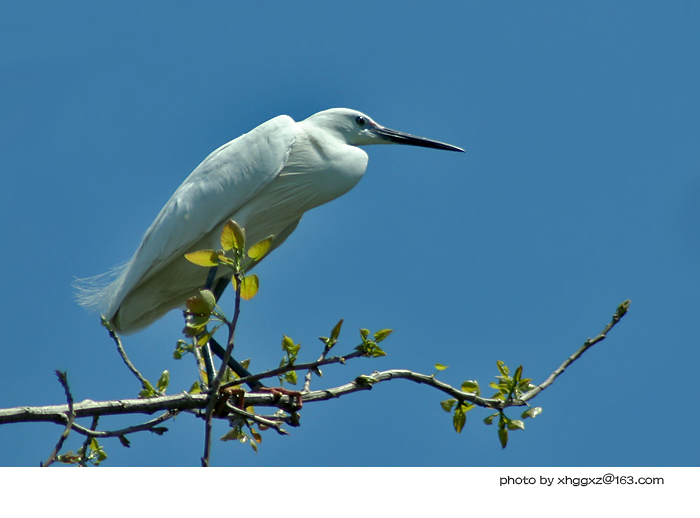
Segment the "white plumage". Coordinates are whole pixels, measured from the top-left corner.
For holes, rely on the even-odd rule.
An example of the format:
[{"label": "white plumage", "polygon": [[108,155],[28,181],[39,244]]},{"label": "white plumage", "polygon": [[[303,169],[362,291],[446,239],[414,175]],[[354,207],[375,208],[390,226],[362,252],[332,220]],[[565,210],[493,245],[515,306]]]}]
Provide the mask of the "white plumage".
[{"label": "white plumage", "polygon": [[[246,230],[246,243],[251,245],[269,236],[274,236],[273,249],[282,244],[296,227],[304,212],[341,196],[357,184],[365,172],[368,161],[367,153],[355,146],[384,143],[398,143],[458,151],[463,150],[453,146],[384,128],[362,113],[347,109],[331,109],[316,114],[299,123],[284,115],[272,119],[214,151],[194,170],[175,192],[147,231],[132,260],[113,272],[113,280],[106,286],[100,286],[101,276],[81,281],[78,288],[78,298],[81,305],[100,309],[116,331],[127,335],[146,327],[172,309],[180,307],[206,283],[208,270],[187,262],[183,255],[200,249],[218,249],[222,227],[231,218]],[[227,269],[219,268],[217,278],[230,274]]]}]

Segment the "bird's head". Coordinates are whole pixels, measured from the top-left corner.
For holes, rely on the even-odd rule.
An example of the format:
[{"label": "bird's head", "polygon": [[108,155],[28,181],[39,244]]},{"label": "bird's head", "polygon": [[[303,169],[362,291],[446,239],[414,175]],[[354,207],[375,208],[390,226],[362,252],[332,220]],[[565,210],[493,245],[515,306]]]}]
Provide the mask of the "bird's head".
[{"label": "bird's head", "polygon": [[334,134],[349,145],[359,146],[375,144],[400,144],[463,152],[461,148],[448,144],[412,135],[384,127],[375,122],[372,118],[358,111],[344,108],[335,108],[316,113],[302,122]]}]

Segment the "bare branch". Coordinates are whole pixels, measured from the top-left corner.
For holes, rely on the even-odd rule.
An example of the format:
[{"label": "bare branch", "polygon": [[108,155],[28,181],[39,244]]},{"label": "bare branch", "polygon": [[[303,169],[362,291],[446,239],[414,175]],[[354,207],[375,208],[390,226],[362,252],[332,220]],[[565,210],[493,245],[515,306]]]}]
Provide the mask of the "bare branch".
[{"label": "bare branch", "polygon": [[178,412],[169,410],[160,416],[141,424],[113,431],[97,431],[92,427],[88,429],[76,423],[72,423],[72,429],[79,433],[87,436],[86,444],[93,437],[103,438],[114,437],[122,437],[128,434],[143,431],[150,431],[161,435],[167,429],[158,430],[154,430],[156,426],[176,416]]},{"label": "bare branch", "polygon": [[68,413],[66,426],[49,458],[42,464],[42,467],[47,467],[55,462],[58,454],[70,433],[73,422],[76,417],[73,406],[73,399],[69,387],[67,379],[67,373],[56,370],[55,372],[61,385],[64,389],[67,401]]},{"label": "bare branch", "polygon": [[310,391],[310,386],[313,374],[315,373],[320,376],[320,371],[317,366],[325,359],[327,355],[330,350],[329,341],[324,346],[324,348],[320,356],[316,362],[314,363],[318,364],[310,368],[309,368],[305,376],[305,381],[301,392],[306,393]]},{"label": "bare branch", "polygon": [[313,369],[325,365],[337,363],[343,364],[348,360],[360,357],[368,357],[358,350],[345,356],[333,357],[307,363],[294,365],[288,365],[274,369],[258,374],[245,377],[230,381],[222,385],[222,388],[227,388],[243,384],[251,381],[275,377],[286,372]]},{"label": "bare branch", "polygon": [[370,375],[360,376],[350,383],[334,388],[313,391],[303,394],[302,401],[308,403],[332,399],[356,392],[372,389],[374,384],[397,379],[405,379],[420,384],[425,384],[445,393],[453,398],[469,402],[485,408],[501,408],[505,402],[497,399],[483,398],[472,393],[464,392],[438,380],[432,376],[401,369],[393,369],[380,372],[374,372]]},{"label": "bare branch", "polygon": [[582,347],[566,360],[541,384],[527,392],[520,400],[524,402],[532,399],[536,396],[543,390],[551,385],[565,370],[565,369],[575,361],[585,352],[595,344],[602,341],[606,338],[607,334],[620,320],[626,313],[631,302],[629,299],[619,305],[610,322],[599,334],[592,339],[590,338],[585,341]]},{"label": "bare branch", "polygon": [[[133,414],[152,414],[159,411],[170,410],[185,410],[202,409],[206,407],[208,395],[204,394],[191,395],[185,392],[177,395],[163,396],[146,399],[131,399],[99,402],[88,400],[73,404],[76,419],[87,417],[112,415]],[[67,405],[54,405],[56,406],[33,407],[18,407],[0,410],[0,424],[20,422],[51,422],[59,424],[66,424],[66,413],[70,411]]]},{"label": "bare branch", "polygon": [[122,359],[131,372],[135,375],[140,382],[144,390],[154,389],[148,380],[146,380],[130,361],[123,346],[120,338],[111,327],[104,317],[102,317],[102,324],[108,331],[110,336],[114,341],[117,347],[119,353]]}]

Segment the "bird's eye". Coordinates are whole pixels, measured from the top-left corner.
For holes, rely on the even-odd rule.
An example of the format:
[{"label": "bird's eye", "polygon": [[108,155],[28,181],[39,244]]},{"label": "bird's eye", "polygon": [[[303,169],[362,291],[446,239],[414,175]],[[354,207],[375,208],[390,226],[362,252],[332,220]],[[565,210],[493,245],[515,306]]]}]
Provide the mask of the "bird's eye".
[{"label": "bird's eye", "polygon": [[360,126],[364,126],[366,122],[366,120],[364,117],[360,116],[359,115],[356,119],[356,123]]}]

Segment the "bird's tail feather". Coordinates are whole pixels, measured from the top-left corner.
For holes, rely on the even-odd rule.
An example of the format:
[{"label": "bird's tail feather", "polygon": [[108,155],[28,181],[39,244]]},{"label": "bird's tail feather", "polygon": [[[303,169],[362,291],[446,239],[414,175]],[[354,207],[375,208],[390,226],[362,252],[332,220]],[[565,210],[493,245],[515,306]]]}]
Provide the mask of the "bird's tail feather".
[{"label": "bird's tail feather", "polygon": [[[118,294],[125,277],[127,271],[128,261],[124,264],[117,266],[102,274],[91,277],[80,279],[76,278],[72,285],[75,290],[75,294],[78,304],[92,311],[98,311],[103,312],[107,309],[112,307],[114,299]],[[105,315],[108,320],[114,315]]]}]

